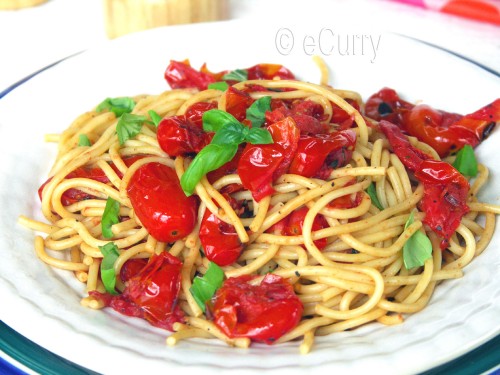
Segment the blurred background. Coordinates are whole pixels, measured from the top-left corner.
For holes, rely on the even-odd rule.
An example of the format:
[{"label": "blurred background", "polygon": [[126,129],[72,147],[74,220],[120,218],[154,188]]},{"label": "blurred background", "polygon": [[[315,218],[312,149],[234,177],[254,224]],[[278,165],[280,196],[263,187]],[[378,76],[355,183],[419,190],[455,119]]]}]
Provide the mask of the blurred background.
[{"label": "blurred background", "polygon": [[406,35],[441,47],[475,61],[493,71],[500,73],[500,0],[307,0],[200,0],[0,0],[0,92],[32,73],[54,62],[103,42],[131,32],[153,27],[181,23],[242,19],[254,19],[256,28],[262,22],[273,23],[278,28],[291,20],[295,22],[317,20],[319,26],[334,27],[340,23],[374,28]]}]

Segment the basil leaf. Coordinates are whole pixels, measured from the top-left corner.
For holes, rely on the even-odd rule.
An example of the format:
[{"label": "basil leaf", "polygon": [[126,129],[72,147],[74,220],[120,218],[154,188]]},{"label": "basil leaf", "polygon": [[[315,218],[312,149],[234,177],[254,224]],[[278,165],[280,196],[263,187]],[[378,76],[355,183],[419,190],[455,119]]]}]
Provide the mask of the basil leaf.
[{"label": "basil leaf", "polygon": [[246,134],[250,129],[242,124],[238,122],[228,123],[223,126],[219,131],[217,131],[210,144],[228,145],[226,144],[239,144],[243,142]]},{"label": "basil leaf", "polygon": [[[426,260],[432,256],[432,244],[429,238],[423,233],[419,230],[412,235],[406,242],[403,247],[403,259],[406,270],[407,269],[423,266]],[[406,230],[414,221],[414,211],[412,211],[405,225]]]},{"label": "basil leaf", "polygon": [[96,107],[96,112],[102,112],[103,110],[107,110],[114,113],[116,117],[120,117],[123,113],[129,113],[135,108],[135,103],[133,99],[129,97],[120,97],[116,98],[107,98]]},{"label": "basil leaf", "polygon": [[102,233],[103,237],[108,239],[114,237],[111,229],[111,225],[119,223],[119,212],[120,206],[119,202],[108,196],[105,207],[103,215],[101,221],[101,225]]},{"label": "basil leaf", "polygon": [[224,272],[216,263],[210,262],[206,272],[203,277],[197,276],[194,279],[190,291],[193,297],[204,313],[206,309],[206,303],[212,298],[215,293],[221,286],[224,280]]},{"label": "basil leaf", "polygon": [[141,129],[143,124],[148,119],[144,116],[127,113],[123,113],[119,119],[117,125],[116,130],[119,140],[120,145],[122,145],[128,140],[138,135]]},{"label": "basil leaf", "polygon": [[408,218],[404,228],[406,230],[410,225],[414,223],[414,218],[415,210],[412,210],[409,216],[409,218]]},{"label": "basil leaf", "polygon": [[245,137],[245,141],[250,143],[253,144],[270,144],[274,142],[270,133],[267,129],[259,128],[251,128],[248,133]]},{"label": "basil leaf", "polygon": [[248,79],[248,71],[244,69],[236,69],[226,74],[221,78],[224,80],[243,81],[244,81]]},{"label": "basil leaf", "polygon": [[193,160],[182,176],[180,182],[183,190],[188,197],[193,193],[196,186],[203,176],[205,176],[208,172],[213,171],[232,159],[236,153],[238,148],[238,144],[229,144],[225,145],[213,144],[211,143],[202,149]]},{"label": "basil leaf", "polygon": [[116,281],[116,276],[114,268],[115,263],[120,254],[116,245],[112,241],[103,246],[99,246],[99,249],[103,255],[103,259],[100,266],[101,275],[101,279],[105,288],[107,292],[114,295],[118,294],[115,289]]},{"label": "basil leaf", "polygon": [[212,83],[208,85],[208,89],[213,89],[225,92],[229,87],[230,86],[226,83],[228,82],[221,81],[219,82]]},{"label": "basil leaf", "polygon": [[91,143],[87,135],[85,134],[79,134],[78,142],[78,146],[91,146]]},{"label": "basil leaf", "polygon": [[455,161],[453,165],[462,175],[466,176],[473,177],[477,176],[478,170],[478,164],[477,160],[475,156],[473,147],[469,145],[465,145],[457,154]]},{"label": "basil leaf", "polygon": [[238,120],[233,116],[229,113],[221,110],[216,109],[212,109],[205,112],[202,117],[203,125],[203,129],[207,132],[217,132],[223,127],[228,124],[234,124],[232,123],[240,124]]},{"label": "basil leaf", "polygon": [[271,96],[264,96],[255,101],[246,111],[246,118],[251,121],[253,128],[261,126],[265,121],[265,113],[271,109]]},{"label": "basil leaf", "polygon": [[376,190],[375,184],[373,183],[371,183],[366,190],[371,199],[372,202],[378,209],[383,210],[384,208],[380,202],[377,195]]},{"label": "basil leaf", "polygon": [[148,113],[152,121],[156,128],[159,124],[161,122],[162,118],[158,113],[153,110],[149,110]]}]

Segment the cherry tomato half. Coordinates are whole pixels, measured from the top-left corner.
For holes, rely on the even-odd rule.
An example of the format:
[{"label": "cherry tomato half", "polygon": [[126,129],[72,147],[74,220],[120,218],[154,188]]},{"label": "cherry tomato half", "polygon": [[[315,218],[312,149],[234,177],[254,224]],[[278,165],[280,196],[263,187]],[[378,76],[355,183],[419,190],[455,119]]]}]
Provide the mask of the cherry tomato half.
[{"label": "cherry tomato half", "polygon": [[[327,135],[319,134],[315,136],[301,136],[298,142],[297,151],[290,165],[289,173],[296,174],[306,177],[312,177],[316,176],[320,178],[327,179],[332,170],[346,165],[351,158],[356,142],[356,133],[352,130],[343,130],[345,131],[331,133]],[[318,175],[319,171],[322,174]]]},{"label": "cherry tomato half", "polygon": [[215,82],[215,80],[211,75],[198,71],[191,67],[188,61],[182,62],[174,61],[172,60],[165,70],[164,77],[165,79],[172,89],[191,88],[196,88],[199,90],[206,90],[209,84]]},{"label": "cherry tomato half", "polygon": [[197,153],[210,142],[211,136],[194,123],[184,115],[180,116],[173,116],[162,119],[158,126],[157,133],[157,138],[160,146],[170,157],[180,156],[184,156],[191,153]]},{"label": "cherry tomato half", "polygon": [[421,208],[426,214],[423,222],[429,226],[434,232],[443,238],[441,246],[444,250],[448,245],[448,241],[460,224],[462,217],[469,212],[469,208],[466,203],[469,190],[469,184],[467,179],[452,166],[446,162],[433,160],[425,160],[420,164],[420,169],[415,172],[415,177],[424,184],[424,196],[420,204]]},{"label": "cherry tomato half", "polygon": [[217,108],[217,102],[198,102],[188,107],[185,113],[185,117],[201,129],[203,129],[203,123],[202,118],[204,113],[209,110]]},{"label": "cherry tomato half", "polygon": [[466,178],[448,163],[434,160],[410,144],[407,138],[397,126],[383,120],[378,124],[387,137],[392,148],[405,167],[414,172],[416,178],[424,185],[424,196],[419,206],[425,214],[424,222],[437,234],[442,237],[441,248],[446,248],[450,237],[459,226],[462,216],[468,212],[469,208],[466,203],[469,189],[469,184]]},{"label": "cherry tomato half", "polygon": [[[122,294],[118,295],[103,294],[96,291],[91,292],[88,294],[102,301],[105,305],[110,307],[124,315],[142,318],[146,320],[151,324],[157,327],[173,331],[173,324],[176,322],[182,322],[184,318],[184,314],[177,303],[181,284],[181,275],[182,263],[175,257],[167,252],[164,252],[158,255],[153,255],[150,259],[136,274],[131,276],[127,281],[125,289]],[[134,262],[134,266],[140,262]]]},{"label": "cherry tomato half", "polygon": [[293,73],[282,65],[276,64],[257,64],[247,69],[248,73],[248,79],[251,80],[262,79],[267,80],[271,80],[278,77],[281,79],[296,79]]},{"label": "cherry tomato half", "polygon": [[[285,230],[285,234],[291,236],[295,236],[302,235],[302,230],[305,218],[309,210],[308,207],[304,206],[298,209],[297,209],[290,214],[288,220]],[[323,229],[329,227],[329,226],[324,216],[318,213],[314,219],[312,227],[312,231]],[[323,249],[327,244],[327,238],[317,240],[313,242],[319,250]]]},{"label": "cherry tomato half", "polygon": [[376,120],[383,119],[399,126],[409,134],[430,145],[436,150],[440,157],[444,157],[461,149],[464,145],[468,144],[474,147],[487,137],[500,119],[500,98],[473,113],[464,116],[457,114],[435,109],[427,105],[414,105],[400,99],[397,93],[392,89],[384,88],[369,98],[365,107],[365,112],[367,116]]},{"label": "cherry tomato half", "polygon": [[226,223],[221,220],[214,214],[207,209],[205,213],[200,226],[199,235],[200,241],[204,252],[207,259],[215,263],[220,266],[230,265],[236,261],[240,255],[243,248],[243,245],[240,240],[233,225]]},{"label": "cherry tomato half", "polygon": [[246,117],[246,111],[251,105],[254,101],[248,93],[234,88],[233,87],[229,87],[225,94],[226,102],[226,111],[235,117],[239,122],[243,121]]},{"label": "cherry tomato half", "polygon": [[193,230],[197,219],[197,201],[194,196],[186,197],[180,185],[179,179],[173,169],[160,163],[149,163],[142,166],[134,173],[127,188],[127,192],[136,215],[144,226],[155,239],[164,242],[172,242],[183,238]]},{"label": "cherry tomato half", "polygon": [[309,100],[297,100],[288,105],[283,101],[272,101],[272,111],[266,112],[266,123],[271,124],[275,122],[280,121],[287,117],[292,117],[300,131],[301,135],[309,134],[312,135],[328,133],[328,126],[327,126],[320,122],[324,115],[323,107],[317,103]]},{"label": "cherry tomato half", "polygon": [[275,123],[268,127],[274,142],[273,144],[257,145],[247,144],[241,156],[238,166],[238,173],[245,188],[251,191],[255,200],[259,201],[263,198],[273,193],[272,183],[283,174],[285,173],[289,166],[297,147],[299,136],[299,131],[291,117],[288,117],[283,120]]},{"label": "cherry tomato half", "polygon": [[388,121],[380,120],[379,127],[387,138],[394,152],[399,158],[406,168],[413,172],[419,169],[421,162],[424,160],[430,159],[431,157],[415,147],[411,145],[406,135],[404,135],[400,128],[396,125]]},{"label": "cherry tomato half", "polygon": [[214,323],[228,336],[232,338],[248,337],[253,341],[271,344],[299,324],[303,310],[303,306],[299,298],[295,295],[292,285],[278,275],[267,274],[259,285],[253,285],[249,283],[255,276],[246,275],[227,279],[216,293],[213,302],[213,315]]},{"label": "cherry tomato half", "polygon": [[182,264],[180,260],[167,252],[163,252],[158,255],[154,255],[142,270],[128,281],[123,296],[130,300],[144,311],[145,319],[156,325],[172,331],[172,324],[182,320],[183,314],[177,302],[181,284],[181,274]]}]

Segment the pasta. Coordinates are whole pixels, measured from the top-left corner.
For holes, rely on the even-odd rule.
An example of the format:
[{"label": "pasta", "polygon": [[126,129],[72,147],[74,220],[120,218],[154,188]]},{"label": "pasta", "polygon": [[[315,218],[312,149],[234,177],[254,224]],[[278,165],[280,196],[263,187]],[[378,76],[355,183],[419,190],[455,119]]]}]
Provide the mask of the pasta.
[{"label": "pasta", "polygon": [[[41,189],[41,209],[49,224],[21,216],[18,222],[42,234],[35,237],[35,254],[50,266],[70,271],[84,284],[86,294],[81,303],[88,308],[99,309],[109,305],[101,296],[107,293],[102,278],[103,246],[113,242],[118,252],[111,268],[114,275],[120,275],[129,259],[146,259],[167,252],[180,261],[180,289],[174,304],[180,307],[182,318],[172,324],[172,331],[166,341],[169,346],[189,338],[216,338],[236,347],[248,347],[252,340],[248,337],[230,337],[203,310],[193,294],[194,279],[207,273],[210,263],[202,246],[200,229],[204,215],[212,213],[220,222],[231,226],[242,248],[235,262],[221,266],[226,279],[254,275],[249,284],[258,285],[268,274],[283,278],[289,283],[302,306],[300,321],[277,339],[269,340],[278,343],[301,339],[300,352],[307,353],[312,349],[315,337],[351,329],[375,321],[387,325],[403,323],[403,314],[415,313],[425,308],[437,284],[445,280],[463,277],[464,268],[486,248],[495,231],[495,215],[500,213],[500,207],[477,201],[478,192],[487,182],[488,168],[480,163],[478,176],[472,180],[466,204],[469,208],[443,250],[443,237],[428,227],[420,205],[425,193],[424,184],[413,176],[379,127],[379,121],[366,117],[365,104],[358,93],[330,88],[323,65],[321,85],[290,79],[248,79],[232,83],[232,89],[243,92],[253,101],[267,96],[275,103],[309,102],[321,110],[321,121],[332,133],[342,127],[335,117],[340,110],[349,124],[346,128],[355,138],[355,144],[343,166],[329,170],[326,178],[308,177],[286,171],[272,181],[273,192],[259,199],[247,188],[230,189],[242,185],[242,176],[231,172],[213,180],[203,176],[195,186],[194,195],[197,200],[195,226],[190,233],[174,241],[163,241],[152,235],[141,220],[130,192],[130,187],[140,168],[152,163],[168,166],[181,180],[193,161],[192,154],[170,156],[159,144],[153,113],[162,118],[182,116],[196,103],[212,103],[217,110],[228,111],[228,90],[183,88],[169,90],[157,95],[141,95],[133,98],[132,114],[144,118],[137,134],[121,143],[117,131],[119,116],[109,110],[95,109],[81,115],[61,134],[47,137],[58,144],[58,154],[47,182]],[[431,253],[420,266],[406,269],[403,254],[404,245],[417,233],[426,234],[432,246]],[[300,233],[294,235],[279,229],[279,224],[305,207]],[[110,224],[111,237],[104,237],[103,218],[110,197],[116,202],[119,221]],[[409,137],[411,146],[436,160],[442,159],[433,148],[414,137]],[[116,290],[123,293],[128,283],[116,276]],[[378,208],[369,192],[371,187],[379,201]],[[88,138],[88,145],[81,145],[81,134]],[[235,209],[233,200],[241,203]],[[324,225],[318,228],[318,217]],[[244,91],[257,85],[259,89]]]}]

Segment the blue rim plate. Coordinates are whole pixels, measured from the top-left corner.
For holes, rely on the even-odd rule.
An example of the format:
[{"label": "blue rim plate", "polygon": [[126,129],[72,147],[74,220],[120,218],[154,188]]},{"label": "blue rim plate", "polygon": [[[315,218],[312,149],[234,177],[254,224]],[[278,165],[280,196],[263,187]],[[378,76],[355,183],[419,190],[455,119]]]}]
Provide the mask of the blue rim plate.
[{"label": "blue rim plate", "polygon": [[[480,311],[441,311],[438,306],[460,294],[451,281],[439,287],[431,306],[407,320],[402,326],[385,331],[374,325],[349,333],[341,333],[333,339],[319,340],[316,351],[307,356],[296,356],[297,348],[292,345],[269,348],[257,347],[244,352],[196,341],[184,343],[177,348],[163,349],[165,334],[134,320],[125,319],[110,312],[81,311],[78,302],[82,291],[66,274],[49,269],[35,260],[30,242],[31,235],[11,223],[18,214],[36,215],[36,200],[23,202],[24,191],[35,191],[50,163],[50,155],[40,158],[41,153],[51,152],[49,147],[39,146],[42,134],[61,130],[78,114],[95,105],[102,97],[161,92],[167,88],[162,78],[163,70],[169,59],[192,58],[193,65],[198,66],[204,62],[213,63],[213,70],[245,66],[264,61],[283,63],[304,79],[317,82],[319,76],[304,50],[285,55],[276,49],[278,27],[263,27],[256,31],[260,45],[254,47],[255,35],[251,38],[235,31],[246,26],[239,21],[163,28],[131,35],[57,62],[29,76],[0,93],[0,131],[12,136],[5,124],[19,123],[18,117],[25,107],[37,115],[26,114],[25,123],[44,122],[28,132],[29,144],[26,159],[1,171],[6,179],[16,179],[17,170],[32,170],[35,177],[23,178],[22,185],[10,201],[23,203],[6,209],[16,209],[17,215],[0,216],[0,224],[14,233],[21,232],[19,241],[2,238],[5,244],[17,250],[4,266],[25,267],[16,278],[0,277],[0,285],[14,304],[31,318],[24,321],[11,310],[3,308],[0,312],[0,351],[36,372],[51,374],[76,374],[106,372],[112,367],[103,363],[119,353],[124,361],[135,361],[140,365],[148,364],[153,369],[178,369],[186,366],[212,373],[236,370],[253,374],[268,370],[299,373],[316,365],[318,370],[359,370],[358,363],[381,366],[399,372],[435,374],[440,373],[464,374],[489,371],[499,364],[500,327],[495,323],[486,328],[474,321],[474,314],[481,315]],[[485,92],[471,100],[466,100],[448,87],[460,73],[464,83],[479,82],[486,92],[498,92],[500,74],[446,50],[407,37],[381,33],[384,50],[380,51],[381,62],[373,61],[373,57],[332,55],[323,57],[333,71],[333,80],[348,89],[354,89],[366,96],[383,86],[402,87],[402,92],[411,100],[424,99],[442,109],[459,110],[448,104],[456,102],[465,108],[460,112],[469,112],[485,104]],[[233,43],[230,51],[217,44],[208,53],[195,49],[218,35],[228,35],[226,42],[236,41],[246,48]],[[387,335],[394,345],[401,345],[397,354],[385,352],[372,354],[373,347],[379,347],[378,337]],[[466,315],[471,329],[461,334],[468,343],[457,348],[454,341],[461,341],[456,331],[465,321],[455,321],[457,316]],[[417,69],[418,78],[407,81],[394,66]],[[74,354],[90,344],[99,347],[102,352],[93,353],[90,359]],[[70,350],[46,335],[48,330],[55,336],[68,337],[68,345],[76,345],[76,350]],[[354,348],[366,348],[369,360],[350,358]],[[155,346],[150,352],[129,345],[132,336],[138,343]],[[484,277],[478,268],[483,263],[467,272],[466,277]],[[315,25],[307,25],[294,29],[295,34],[308,33]],[[483,307],[488,311],[498,305],[498,294]],[[432,346],[443,342],[451,346],[448,354],[439,353],[443,350]],[[418,57],[408,59],[400,48],[407,48]],[[345,359],[327,359],[339,353],[345,354]],[[17,157],[15,146],[11,145],[9,156]],[[109,337],[104,337],[102,327],[109,328]],[[0,365],[7,369],[10,364],[2,359]],[[429,60],[435,61],[435,72],[430,67]],[[421,364],[411,358],[422,355]],[[25,263],[25,257],[31,257],[34,262]],[[0,194],[7,188],[0,184]],[[459,70],[448,72],[450,66]],[[397,363],[404,358],[407,364]],[[418,340],[410,341],[418,333]],[[388,69],[381,65],[392,64]]]}]

